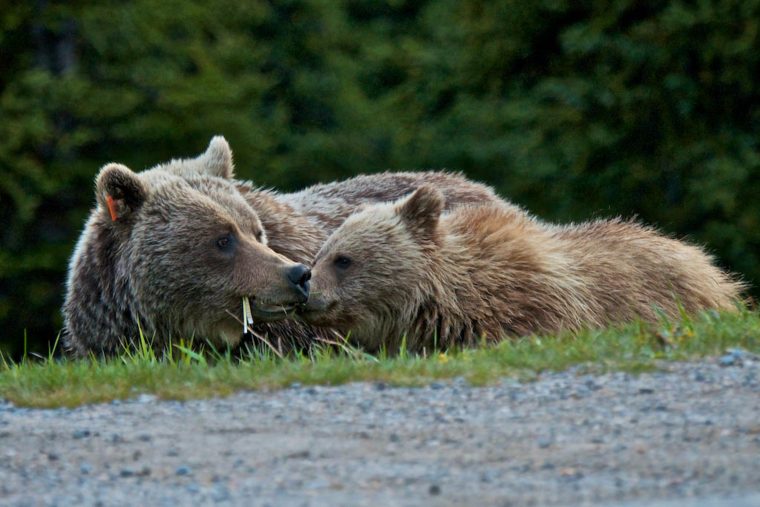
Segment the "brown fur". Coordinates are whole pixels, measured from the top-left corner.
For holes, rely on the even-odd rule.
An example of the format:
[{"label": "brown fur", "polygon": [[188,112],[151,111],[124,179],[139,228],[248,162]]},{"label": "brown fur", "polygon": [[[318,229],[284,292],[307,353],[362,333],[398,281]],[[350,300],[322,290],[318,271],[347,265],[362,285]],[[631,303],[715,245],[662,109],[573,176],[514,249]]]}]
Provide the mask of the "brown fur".
[{"label": "brown fur", "polygon": [[[251,184],[234,180],[232,154],[224,138],[213,138],[207,151],[197,158],[174,160],[138,174],[119,164],[109,164],[101,170],[96,183],[97,206],[92,212],[71,259],[64,307],[65,345],[77,354],[118,352],[124,342],[134,342],[139,328],[160,347],[170,338],[205,338],[217,343],[236,344],[242,335],[242,327],[229,313],[241,317],[241,296],[255,296],[256,331],[289,341],[306,342],[315,333],[308,325],[290,322],[261,323],[286,314],[266,312],[266,307],[294,304],[299,297],[285,276],[295,263],[310,261],[331,231],[347,216],[364,204],[396,198],[429,181],[445,189],[450,205],[498,199],[488,187],[467,181],[459,175],[435,172],[383,174],[312,187],[290,195],[254,188]],[[237,244],[232,255],[226,255],[214,246],[216,239],[231,232]],[[111,196],[117,221],[111,219],[106,196]]]},{"label": "brown fur", "polygon": [[443,196],[434,188],[424,187],[400,202],[371,206],[346,220],[322,247],[313,266],[312,292],[302,318],[317,325],[334,327],[368,349],[396,349],[403,335],[412,350],[433,346],[470,345],[485,337],[496,340],[505,336],[579,329],[642,318],[654,322],[661,312],[670,317],[679,316],[679,303],[689,313],[708,308],[733,310],[742,286],[716,267],[702,249],[666,237],[651,228],[633,222],[614,219],[567,226],[555,226],[538,221],[517,208],[495,204],[461,207],[443,215]]}]

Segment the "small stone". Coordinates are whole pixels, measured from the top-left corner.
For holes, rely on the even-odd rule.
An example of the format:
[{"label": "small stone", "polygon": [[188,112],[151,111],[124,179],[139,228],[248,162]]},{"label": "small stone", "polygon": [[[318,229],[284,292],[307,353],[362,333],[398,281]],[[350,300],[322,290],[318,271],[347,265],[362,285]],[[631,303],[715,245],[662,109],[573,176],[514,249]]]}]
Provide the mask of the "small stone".
[{"label": "small stone", "polygon": [[189,475],[193,472],[192,471],[190,467],[185,465],[181,465],[175,470],[175,474],[179,476],[185,476]]},{"label": "small stone", "polygon": [[374,389],[378,391],[383,391],[387,389],[388,388],[388,384],[384,382],[377,382],[375,383],[374,384]]},{"label": "small stone", "polygon": [[157,400],[157,396],[149,394],[141,394],[134,400],[138,403],[149,403]]},{"label": "small stone", "polygon": [[738,361],[736,356],[735,356],[731,354],[727,354],[721,357],[720,356],[719,362],[720,366],[725,367],[733,366],[737,364]]},{"label": "small stone", "polygon": [[586,386],[589,390],[594,391],[602,389],[602,386],[597,383],[594,379],[588,379],[585,383]]},{"label": "small stone", "polygon": [[89,475],[92,470],[92,466],[88,463],[81,463],[80,466],[80,473],[84,475]]},{"label": "small stone", "polygon": [[212,495],[212,499],[216,502],[225,502],[230,500],[230,492],[225,486],[221,484],[217,484]]},{"label": "small stone", "polygon": [[430,388],[434,390],[439,390],[444,388],[445,386],[446,385],[442,382],[436,381],[437,382],[433,382],[430,384]]},{"label": "small stone", "polygon": [[59,455],[53,452],[51,452],[47,454],[47,457],[49,461],[57,461],[60,457]]},{"label": "small stone", "polygon": [[583,473],[577,469],[571,467],[568,467],[560,469],[559,473],[561,477],[570,480],[577,480],[583,478]]},{"label": "small stone", "polygon": [[543,449],[547,448],[551,446],[553,442],[553,438],[551,437],[543,436],[538,438],[537,443],[538,447],[542,449]]},{"label": "small stone", "polygon": [[484,483],[491,483],[493,479],[492,480],[491,474],[487,473],[482,473],[480,476],[480,481]]},{"label": "small stone", "polygon": [[652,394],[656,391],[653,388],[649,387],[643,387],[638,389],[639,394]]},{"label": "small stone", "polygon": [[314,479],[316,480],[308,481],[302,486],[307,489],[324,489],[329,487],[329,482],[323,479]]},{"label": "small stone", "polygon": [[311,454],[309,450],[301,450],[303,451],[298,451],[291,454],[287,456],[287,458],[294,459],[306,459],[310,458]]},{"label": "small stone", "polygon": [[432,484],[429,488],[428,491],[430,495],[436,496],[441,494],[441,490],[440,486],[436,484]]},{"label": "small stone", "polygon": [[400,442],[401,439],[399,435],[395,433],[391,433],[389,436],[390,443],[391,442],[396,443]]},{"label": "small stone", "polygon": [[75,439],[81,439],[89,437],[91,434],[90,430],[84,429],[80,429],[82,430],[77,430],[72,433],[72,437]]},{"label": "small stone", "polygon": [[131,477],[136,475],[136,472],[131,468],[124,468],[119,472],[120,477],[125,478]]},{"label": "small stone", "polygon": [[148,442],[152,440],[152,436],[148,434],[141,434],[138,438],[139,440],[144,442]]}]

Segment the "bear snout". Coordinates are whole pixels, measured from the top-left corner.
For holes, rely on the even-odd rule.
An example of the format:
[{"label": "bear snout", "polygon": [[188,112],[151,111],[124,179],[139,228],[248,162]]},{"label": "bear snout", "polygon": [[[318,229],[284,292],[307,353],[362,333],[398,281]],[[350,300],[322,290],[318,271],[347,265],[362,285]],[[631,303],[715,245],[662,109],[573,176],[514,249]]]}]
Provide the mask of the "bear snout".
[{"label": "bear snout", "polygon": [[311,270],[306,266],[302,264],[297,264],[287,271],[287,277],[291,285],[302,298],[301,302],[304,302],[308,300],[310,286],[309,281],[311,278]]}]

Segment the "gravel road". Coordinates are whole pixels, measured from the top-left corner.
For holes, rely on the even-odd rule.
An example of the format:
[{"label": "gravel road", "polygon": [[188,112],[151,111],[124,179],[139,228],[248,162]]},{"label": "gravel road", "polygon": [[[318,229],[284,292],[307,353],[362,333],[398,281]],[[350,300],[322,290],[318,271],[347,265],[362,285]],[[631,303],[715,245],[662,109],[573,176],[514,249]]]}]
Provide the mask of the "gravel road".
[{"label": "gravel road", "polygon": [[185,402],[158,401],[147,395],[135,400],[70,409],[31,410],[0,403],[0,502],[4,505],[287,505],[331,506],[348,505],[609,505],[681,507],[686,505],[735,506],[760,505],[760,358],[744,353],[695,363],[666,365],[667,371],[635,376],[623,373],[584,376],[575,371],[542,375],[538,381],[523,383],[508,379],[492,387],[474,388],[459,380],[417,388],[391,388],[381,384],[354,384],[337,387],[295,387],[273,392],[238,394],[228,398]]}]

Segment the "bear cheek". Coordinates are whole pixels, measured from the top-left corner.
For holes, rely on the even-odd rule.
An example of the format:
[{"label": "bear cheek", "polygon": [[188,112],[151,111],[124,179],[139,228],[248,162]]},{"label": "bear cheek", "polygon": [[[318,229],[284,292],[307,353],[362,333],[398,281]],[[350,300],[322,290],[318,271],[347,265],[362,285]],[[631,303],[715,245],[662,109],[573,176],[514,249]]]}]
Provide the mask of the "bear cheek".
[{"label": "bear cheek", "polygon": [[339,303],[337,299],[336,288],[333,277],[317,264],[312,271],[312,276],[310,282],[310,294],[305,306],[309,320],[318,325],[330,325]]},{"label": "bear cheek", "polygon": [[374,295],[371,287],[365,286],[364,287],[353,278],[346,277],[346,279],[338,282],[331,294],[333,302],[331,307],[332,311],[331,314],[344,323],[353,322],[358,314],[364,314],[373,299]]},{"label": "bear cheek", "polygon": [[226,282],[220,284],[224,286],[223,290],[228,300],[234,301],[235,304],[239,303],[242,296],[257,297],[261,297],[264,290],[271,287],[263,278],[259,270],[255,266],[237,265],[232,271],[227,274]]},{"label": "bear cheek", "polygon": [[319,293],[317,294],[327,295],[331,289],[334,289],[334,276],[329,272],[331,271],[328,266],[326,266],[324,262],[319,262],[312,267],[311,272],[311,277],[310,281],[312,294]]}]

